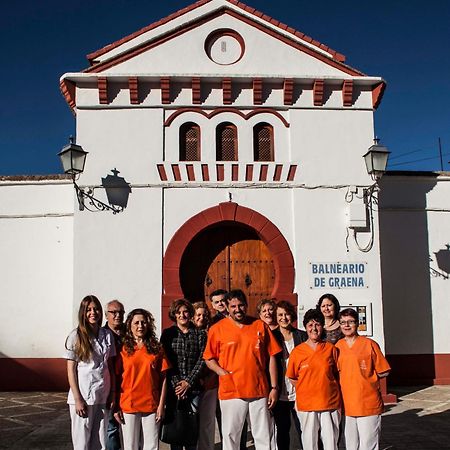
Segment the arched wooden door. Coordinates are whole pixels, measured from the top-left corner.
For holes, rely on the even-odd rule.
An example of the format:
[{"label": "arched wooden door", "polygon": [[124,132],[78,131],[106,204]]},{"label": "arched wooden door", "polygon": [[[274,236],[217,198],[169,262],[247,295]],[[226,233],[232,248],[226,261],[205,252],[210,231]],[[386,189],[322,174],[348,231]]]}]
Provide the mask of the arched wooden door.
[{"label": "arched wooden door", "polygon": [[228,291],[232,289],[242,289],[247,296],[250,315],[255,315],[255,307],[258,301],[263,298],[270,298],[275,280],[275,274],[272,256],[266,245],[260,239],[255,231],[248,227],[234,224],[224,224],[207,229],[199,235],[187,246],[182,259],[180,269],[180,279],[183,292],[186,298],[193,301],[200,300],[208,300],[210,293],[217,289],[224,289]]}]

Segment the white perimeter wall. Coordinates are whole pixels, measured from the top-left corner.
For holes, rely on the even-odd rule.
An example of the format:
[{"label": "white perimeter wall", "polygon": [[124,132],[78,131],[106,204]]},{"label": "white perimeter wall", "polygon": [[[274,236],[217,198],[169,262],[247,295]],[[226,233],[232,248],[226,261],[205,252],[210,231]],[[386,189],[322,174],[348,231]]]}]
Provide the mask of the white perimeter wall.
[{"label": "white perimeter wall", "polygon": [[416,176],[385,176],[382,181],[382,197],[380,219],[383,286],[386,344],[386,351],[390,354],[409,354],[450,353],[450,345],[448,321],[450,314],[450,283],[449,274],[439,267],[436,256],[436,252],[443,251],[442,255],[446,258],[447,270],[450,263],[450,250],[445,246],[450,245],[450,177],[447,172],[440,175]]},{"label": "white perimeter wall", "polygon": [[0,256],[2,323],[0,330],[0,357],[19,358],[53,358],[61,356],[65,337],[72,324],[71,314],[73,294],[73,188],[71,182],[44,180],[38,182],[26,181],[16,182],[0,181]]}]

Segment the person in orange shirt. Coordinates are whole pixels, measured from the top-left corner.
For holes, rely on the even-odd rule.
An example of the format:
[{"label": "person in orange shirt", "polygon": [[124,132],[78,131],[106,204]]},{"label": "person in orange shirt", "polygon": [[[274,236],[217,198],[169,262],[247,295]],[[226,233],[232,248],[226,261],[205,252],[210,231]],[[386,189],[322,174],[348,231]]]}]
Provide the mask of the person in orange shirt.
[{"label": "person in orange shirt", "polygon": [[124,450],[157,450],[159,445],[158,432],[160,422],[163,417],[165,400],[167,391],[165,373],[170,366],[161,345],[156,337],[154,319],[151,313],[143,309],[135,309],[128,314],[125,326],[124,344],[117,362],[118,379],[120,383],[120,407],[115,414],[116,419],[122,426]]},{"label": "person in orange shirt", "polygon": [[388,375],[390,368],[377,343],[371,339],[363,336],[359,336],[357,331],[359,322],[358,313],[350,307],[340,312],[339,317],[340,324],[344,337],[335,345],[339,349],[338,366],[340,374],[340,382],[344,406],[345,418],[345,438],[347,450],[377,450],[379,446],[379,438],[381,427],[381,416],[384,408],[380,390],[379,379]]},{"label": "person in orange shirt", "polygon": [[[267,326],[261,321],[247,316],[247,301],[244,293],[240,290],[232,290],[225,298],[229,315],[210,328],[206,347],[203,355],[208,367],[219,375],[219,389],[218,394],[222,415],[223,450],[238,450],[244,422],[248,415],[256,450],[270,450],[269,410],[273,408],[278,398],[277,371],[275,355],[280,352],[281,348]],[[269,366],[270,388],[266,374],[266,366]]]},{"label": "person in orange shirt", "polygon": [[295,384],[297,409],[302,431],[302,445],[305,450],[318,450],[319,429],[324,450],[337,450],[339,433],[340,411],[341,400],[339,386],[337,379],[337,349],[330,342],[322,342],[321,338],[324,325],[324,316],[316,309],[310,309],[305,313],[303,321],[308,337],[307,341],[295,347],[290,354],[286,375]]}]

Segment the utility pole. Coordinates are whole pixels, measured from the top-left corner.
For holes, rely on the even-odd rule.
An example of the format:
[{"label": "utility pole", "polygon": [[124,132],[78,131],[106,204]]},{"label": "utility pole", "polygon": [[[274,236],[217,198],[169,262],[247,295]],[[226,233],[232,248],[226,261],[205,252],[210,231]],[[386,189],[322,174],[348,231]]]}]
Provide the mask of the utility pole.
[{"label": "utility pole", "polygon": [[441,171],[444,171],[443,163],[443,159],[441,143],[441,139],[439,136],[438,141],[439,149],[440,159],[441,167]]}]

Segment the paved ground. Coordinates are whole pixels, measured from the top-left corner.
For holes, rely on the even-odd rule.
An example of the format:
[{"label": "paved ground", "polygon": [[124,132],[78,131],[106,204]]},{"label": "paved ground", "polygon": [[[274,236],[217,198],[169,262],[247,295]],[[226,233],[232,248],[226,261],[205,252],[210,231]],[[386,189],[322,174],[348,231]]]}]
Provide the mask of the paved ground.
[{"label": "paved ground", "polygon": [[[392,390],[399,396],[399,404],[392,406],[387,406],[388,410],[383,417],[382,429],[381,450],[433,450],[450,449],[450,386],[435,386],[426,388],[400,388]],[[71,450],[69,418],[66,401],[66,393],[0,393],[0,449],[41,450]],[[162,445],[160,450],[166,450],[168,446]]]}]

